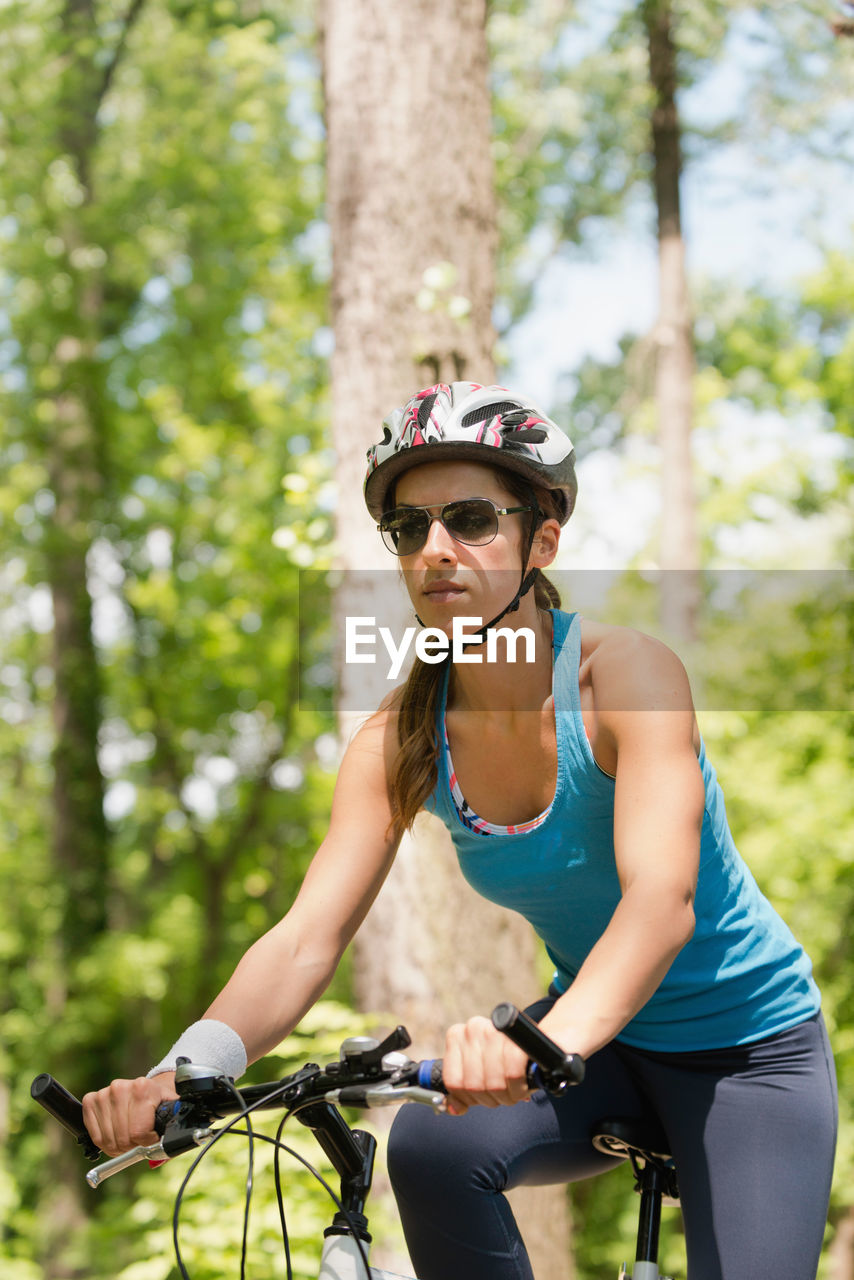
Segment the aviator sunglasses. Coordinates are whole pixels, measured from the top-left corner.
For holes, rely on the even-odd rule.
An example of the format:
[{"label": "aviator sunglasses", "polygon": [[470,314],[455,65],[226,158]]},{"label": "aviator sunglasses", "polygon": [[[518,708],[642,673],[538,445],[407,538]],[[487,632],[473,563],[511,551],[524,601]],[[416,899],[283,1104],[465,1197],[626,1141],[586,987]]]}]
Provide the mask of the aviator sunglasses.
[{"label": "aviator sunglasses", "polygon": [[432,523],[438,519],[454,540],[467,545],[485,545],[493,541],[498,534],[498,516],[534,510],[531,506],[498,507],[487,498],[469,498],[450,502],[440,507],[399,506],[383,515],[377,527],[387,548],[396,556],[406,556],[417,552],[427,541]]}]

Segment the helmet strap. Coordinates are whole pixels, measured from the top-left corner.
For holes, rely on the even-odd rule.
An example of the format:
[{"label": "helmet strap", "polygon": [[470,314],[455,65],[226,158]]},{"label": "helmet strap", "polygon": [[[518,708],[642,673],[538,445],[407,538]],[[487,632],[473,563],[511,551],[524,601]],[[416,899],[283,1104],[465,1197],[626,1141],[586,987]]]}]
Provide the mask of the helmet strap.
[{"label": "helmet strap", "polygon": [[487,632],[509,613],[517,611],[521,600],[534,585],[540,572],[538,568],[534,568],[525,575],[524,571],[518,590],[509,604],[469,638],[463,641],[463,648],[482,644],[486,640]]}]

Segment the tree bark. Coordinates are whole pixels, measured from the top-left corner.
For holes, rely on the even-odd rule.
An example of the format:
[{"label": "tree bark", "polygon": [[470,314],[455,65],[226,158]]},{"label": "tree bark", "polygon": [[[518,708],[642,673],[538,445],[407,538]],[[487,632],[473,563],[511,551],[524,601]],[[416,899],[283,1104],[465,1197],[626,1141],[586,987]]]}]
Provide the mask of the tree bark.
[{"label": "tree bark", "polygon": [[[323,7],[322,42],[328,146],[328,205],[333,251],[332,299],[335,348],[332,363],[332,415],[340,498],[339,521],[343,582],[338,594],[337,614],[372,615],[370,591],[385,594],[396,575],[360,499],[367,447],[377,439],[382,418],[419,388],[441,381],[493,379],[493,311],[496,237],[484,0],[327,0]],[[499,999],[527,1000],[538,995],[533,934],[523,921],[474,896],[463,883],[447,834],[435,821],[422,814],[413,839],[405,839],[394,868],[357,941],[355,951],[357,997],[362,1005],[407,1024],[419,1053],[430,1056],[440,1052],[445,1028],[453,1021],[489,1011]],[[564,1280],[570,1273],[565,1195],[560,1189],[538,1189],[523,1207],[514,1201],[540,1280]],[[360,706],[347,696],[354,679],[346,667],[341,670],[343,704]],[[378,1262],[403,1269],[400,1258],[378,1256]]]},{"label": "tree bark", "polygon": [[96,269],[79,263],[86,244],[86,210],[92,201],[91,170],[96,134],[96,101],[92,98],[96,22],[91,0],[67,0],[62,16],[64,67],[59,102],[57,151],[71,162],[81,194],[81,204],[63,211],[60,227],[68,274],[73,283],[73,302],[61,318],[54,349],[56,385],[52,429],[46,439],[47,463],[55,505],[48,547],[48,566],[54,613],[53,654],[55,693],[53,705],[55,736],[53,794],[55,865],[67,888],[63,945],[69,962],[106,924],[107,831],[103,811],[103,784],[97,757],[101,683],[92,633],[92,612],[87,580],[87,560],[102,480],[92,384],[101,290]]},{"label": "tree bark", "polygon": [[[101,270],[88,251],[89,212],[93,201],[92,169],[98,134],[97,112],[122,53],[127,32],[137,17],[145,0],[133,0],[115,51],[105,69],[98,69],[99,28],[93,0],[65,0],[60,17],[61,56],[54,149],[71,167],[81,198],[46,225],[63,243],[63,267],[72,282],[71,301],[55,318],[51,376],[54,387],[51,424],[43,433],[43,450],[54,501],[53,521],[44,547],[53,608],[54,730],[52,806],[52,862],[57,880],[63,887],[63,911],[53,979],[45,1000],[56,1020],[62,1019],[73,986],[76,966],[107,926],[109,835],[104,814],[104,786],[98,759],[102,685],[92,629],[92,607],[87,578],[87,564],[103,489],[103,441],[99,423],[99,377],[97,355],[102,294]],[[66,1189],[54,1198],[45,1220],[44,1269],[46,1280],[61,1280],[81,1274],[74,1244],[75,1231],[85,1219],[85,1203],[79,1192],[78,1159],[70,1144],[59,1133],[51,1135],[57,1184]],[[78,1050],[73,1061],[55,1066],[74,1088],[109,1072],[111,1044],[88,1044],[88,1057]]]},{"label": "tree bark", "polygon": [[57,316],[52,373],[56,388],[53,399],[52,427],[44,433],[44,448],[55,510],[46,549],[54,616],[53,640],[54,694],[53,856],[57,874],[66,887],[62,944],[65,971],[107,925],[108,832],[103,810],[104,789],[98,758],[102,687],[92,630],[92,607],[87,578],[87,560],[93,540],[104,486],[104,435],[100,422],[100,377],[97,353],[103,297],[102,269],[99,256],[89,254],[90,211],[95,198],[92,173],[98,137],[97,113],[124,50],[128,32],[140,14],[144,0],[132,0],[113,51],[104,68],[99,63],[100,33],[93,0],[65,0],[61,15],[61,76],[57,100],[56,154],[69,162],[78,186],[79,202],[67,204],[54,228],[63,244],[63,266],[72,284],[70,303]]},{"label": "tree bark", "polygon": [[677,639],[695,638],[699,600],[699,553],[691,451],[694,363],[692,319],[681,217],[680,183],[682,169],[680,127],[677,100],[677,53],[672,31],[673,18],[670,0],[644,0],[641,6],[648,48],[650,82],[654,96],[651,129],[659,262],[659,315],[653,335],[656,353],[656,398],[661,458],[661,614],[665,631]]},{"label": "tree bark", "polygon": [[836,1225],[836,1230],[828,1250],[831,1280],[854,1280],[854,1206],[847,1206]]}]

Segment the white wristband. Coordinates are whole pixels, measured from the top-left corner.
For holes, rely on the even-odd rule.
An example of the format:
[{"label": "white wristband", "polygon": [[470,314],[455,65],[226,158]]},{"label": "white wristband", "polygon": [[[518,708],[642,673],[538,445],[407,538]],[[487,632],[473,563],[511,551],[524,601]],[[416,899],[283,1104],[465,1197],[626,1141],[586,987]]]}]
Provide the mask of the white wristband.
[{"label": "white wristband", "polygon": [[177,1057],[187,1057],[193,1064],[222,1069],[227,1076],[237,1080],[247,1068],[247,1054],[241,1037],[229,1025],[214,1019],[201,1019],[186,1029],[161,1061],[146,1074],[149,1078],[175,1069]]}]

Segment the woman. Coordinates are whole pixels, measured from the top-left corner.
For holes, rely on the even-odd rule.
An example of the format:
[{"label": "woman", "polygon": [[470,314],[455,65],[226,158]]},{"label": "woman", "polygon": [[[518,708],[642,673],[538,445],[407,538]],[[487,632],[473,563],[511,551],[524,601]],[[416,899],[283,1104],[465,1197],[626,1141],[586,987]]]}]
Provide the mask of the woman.
[{"label": "woman", "polygon": [[146,1080],[120,1081],[83,1100],[88,1127],[99,1147],[111,1153],[151,1140],[152,1107],[173,1093],[172,1067],[179,1053],[223,1067],[234,1075],[275,1046],[319,996],[384,880],[402,834],[422,807],[434,810],[451,830],[464,874],[480,892],[525,914],[545,942],[556,967],[553,989],[533,1010],[546,1032],[564,1048],[588,1058],[587,1081],[558,1100],[527,1090],[524,1055],[479,1016],[448,1031],[444,1055],[451,1115],[403,1108],[391,1134],[389,1165],[413,1262],[421,1280],[519,1280],[532,1272],[503,1191],[515,1184],[574,1180],[612,1167],[589,1143],[590,1126],[605,1113],[658,1115],[677,1159],[691,1280],[807,1280],[815,1275],[827,1209],[837,1120],[833,1068],[808,958],[758,889],[732,843],[718,786],[697,728],[685,671],[671,650],[643,635],[562,613],[542,572],[552,562],[576,496],[572,445],[551,420],[504,389],[457,382],[424,390],[385,421],[383,441],[370,451],[365,501],[400,564],[419,622],[450,634],[456,615],[484,619],[467,656],[485,658],[487,633],[508,615],[537,639],[533,662],[517,662],[498,644],[489,661],[417,665],[402,693],[388,698],[350,745],[339,772],[329,829],[290,913],[247,953],[203,1020],[189,1029]]}]

